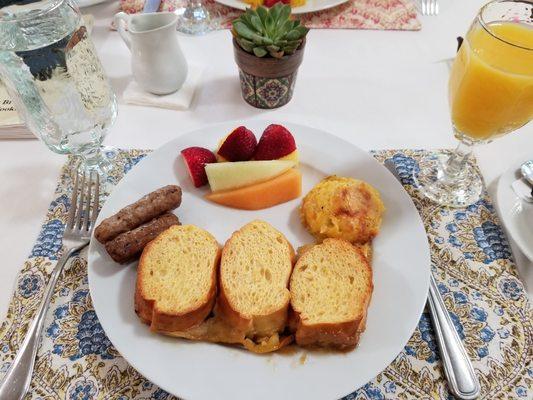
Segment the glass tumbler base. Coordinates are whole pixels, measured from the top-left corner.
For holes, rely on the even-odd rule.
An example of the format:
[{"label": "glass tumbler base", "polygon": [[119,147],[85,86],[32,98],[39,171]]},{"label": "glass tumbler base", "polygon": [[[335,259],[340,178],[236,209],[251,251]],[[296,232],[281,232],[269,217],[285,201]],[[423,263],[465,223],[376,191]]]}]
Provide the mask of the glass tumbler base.
[{"label": "glass tumbler base", "polygon": [[207,33],[213,30],[211,26],[211,19],[209,13],[202,5],[196,5],[192,7],[187,7],[183,12],[179,12],[180,17],[178,21],[177,30],[180,32],[191,35],[202,35]]},{"label": "glass tumbler base", "polygon": [[436,153],[426,157],[420,162],[420,171],[413,176],[415,182],[421,192],[427,197],[433,201],[441,205],[457,208],[465,207],[474,203],[479,200],[483,189],[483,182],[476,168],[470,163],[466,162],[460,174],[461,175],[451,178],[445,174],[445,167],[450,157],[450,153]]},{"label": "glass tumbler base", "polygon": [[78,168],[78,172],[82,173],[84,172],[88,173],[92,172],[96,172],[103,178],[107,177],[108,173],[112,170],[113,166],[112,162],[103,154],[103,149],[98,149],[100,150],[88,157],[80,156],[81,159]]}]

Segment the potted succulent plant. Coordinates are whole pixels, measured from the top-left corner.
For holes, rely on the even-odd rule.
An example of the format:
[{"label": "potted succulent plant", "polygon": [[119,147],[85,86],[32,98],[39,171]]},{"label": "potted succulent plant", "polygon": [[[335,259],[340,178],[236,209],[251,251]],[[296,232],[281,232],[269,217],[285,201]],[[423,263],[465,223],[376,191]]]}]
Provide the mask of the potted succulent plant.
[{"label": "potted succulent plant", "polygon": [[243,99],[254,107],[271,109],[279,107],[287,103],[292,97],[295,82],[298,68],[302,62],[305,44],[305,38],[309,29],[301,25],[299,20],[291,18],[291,6],[279,3],[270,8],[260,7],[254,10],[249,9],[233,22],[233,40],[235,60],[239,68],[239,74]]}]

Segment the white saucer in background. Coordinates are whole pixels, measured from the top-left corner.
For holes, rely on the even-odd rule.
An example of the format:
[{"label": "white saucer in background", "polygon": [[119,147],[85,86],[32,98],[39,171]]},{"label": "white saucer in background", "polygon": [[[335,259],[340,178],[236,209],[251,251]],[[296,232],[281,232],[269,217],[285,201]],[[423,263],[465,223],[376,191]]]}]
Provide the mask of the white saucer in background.
[{"label": "white saucer in background", "polygon": [[500,177],[497,188],[497,196],[496,206],[500,217],[508,233],[520,249],[529,260],[533,262],[533,203],[529,203],[521,199],[514,191],[511,185],[515,181],[521,177],[519,170],[522,163],[533,157],[526,157],[516,162]]}]

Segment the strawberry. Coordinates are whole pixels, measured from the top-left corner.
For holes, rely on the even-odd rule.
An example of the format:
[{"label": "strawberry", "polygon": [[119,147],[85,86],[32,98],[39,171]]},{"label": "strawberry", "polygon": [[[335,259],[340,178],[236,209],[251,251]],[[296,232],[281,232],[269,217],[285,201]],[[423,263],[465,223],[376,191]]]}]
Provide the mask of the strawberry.
[{"label": "strawberry", "polygon": [[240,126],[232,131],[225,139],[216,153],[225,160],[230,161],[247,161],[251,159],[255,151],[257,144],[257,140],[254,134],[250,130],[243,126]]},{"label": "strawberry", "polygon": [[275,4],[280,3],[286,4],[290,4],[290,0],[264,0],[264,1],[263,5],[268,8],[273,7]]},{"label": "strawberry", "polygon": [[284,127],[280,125],[272,124],[267,127],[263,133],[257,146],[254,156],[254,160],[276,160],[288,155],[296,150],[296,146],[294,138],[290,132]]},{"label": "strawberry", "polygon": [[181,151],[183,158],[191,179],[195,187],[200,187],[208,183],[207,176],[205,170],[205,165],[208,163],[216,163],[217,161],[213,152],[207,149],[200,147],[189,147]]}]

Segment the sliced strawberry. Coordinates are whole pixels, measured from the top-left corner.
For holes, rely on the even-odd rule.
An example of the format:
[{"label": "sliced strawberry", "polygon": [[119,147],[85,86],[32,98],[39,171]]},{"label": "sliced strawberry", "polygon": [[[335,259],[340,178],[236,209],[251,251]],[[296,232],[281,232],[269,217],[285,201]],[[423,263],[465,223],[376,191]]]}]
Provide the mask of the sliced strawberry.
[{"label": "sliced strawberry", "polygon": [[[274,6],[276,3],[280,2],[280,3],[285,1],[282,0],[264,0],[263,6],[264,4],[264,6],[269,8]],[[290,3],[290,0],[289,1]]]},{"label": "sliced strawberry", "polygon": [[279,159],[291,153],[296,150],[296,144],[293,136],[286,128],[280,125],[272,124],[267,127],[263,133],[257,146],[254,156],[254,160],[274,160]]},{"label": "sliced strawberry", "polygon": [[207,149],[200,147],[189,147],[181,151],[183,158],[191,179],[195,187],[200,187],[208,183],[207,176],[205,170],[205,165],[208,163],[216,163],[217,161],[214,153]]},{"label": "sliced strawberry", "polygon": [[251,159],[255,151],[257,144],[257,140],[252,131],[243,126],[240,126],[231,132],[224,140],[217,152],[219,156],[228,161],[247,161]]}]

